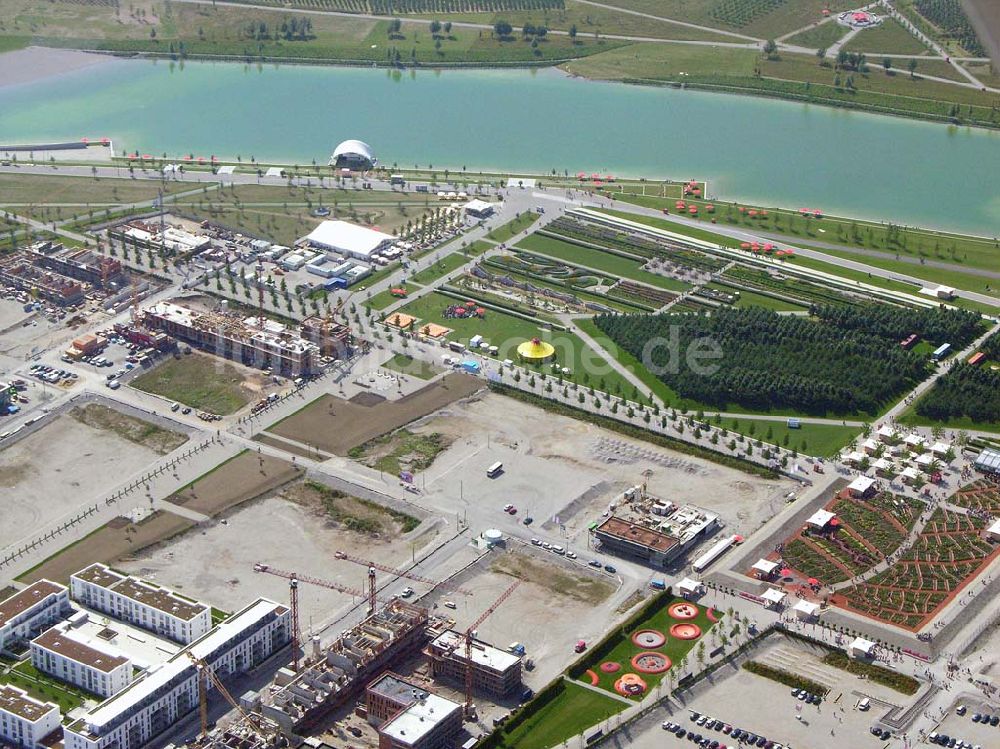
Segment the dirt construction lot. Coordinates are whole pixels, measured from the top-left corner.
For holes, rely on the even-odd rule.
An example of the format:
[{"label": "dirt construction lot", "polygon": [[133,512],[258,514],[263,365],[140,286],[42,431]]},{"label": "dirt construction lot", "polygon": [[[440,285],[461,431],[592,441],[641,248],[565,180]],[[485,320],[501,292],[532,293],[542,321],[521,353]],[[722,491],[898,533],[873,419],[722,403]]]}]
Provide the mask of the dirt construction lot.
[{"label": "dirt construction lot", "polygon": [[[520,536],[533,535],[550,540],[562,537],[584,548],[588,546],[587,526],[598,520],[624,489],[646,481],[649,493],[679,504],[690,502],[719,513],[726,526],[725,533],[750,534],[784,506],[784,496],[794,485],[791,481],[763,479],[698,458],[671,452],[575,419],[551,414],[501,395],[487,393],[449,407],[408,428],[419,433],[437,432],[453,442],[426,473],[427,499],[442,508],[467,505],[469,513],[484,513],[483,522],[495,523],[501,529],[518,525]],[[504,474],[495,480],[485,479],[485,469],[498,460],[504,464]],[[519,508],[513,519],[501,511],[508,501]],[[635,446],[647,452],[641,457],[636,457],[621,446]],[[529,529],[519,523],[528,514],[535,520]]]},{"label": "dirt construction lot", "polygon": [[305,444],[315,446],[327,452],[343,456],[352,448],[431,413],[453,402],[471,395],[482,387],[482,382],[468,375],[452,374],[414,393],[392,401],[367,394],[363,394],[348,401],[329,395],[324,395],[294,414],[279,422],[267,430],[274,434]]},{"label": "dirt construction lot", "polygon": [[[437,538],[437,528],[426,523],[404,537],[387,540],[334,527],[314,510],[272,496],[244,504],[226,514],[224,521],[214,522],[149,551],[132,562],[119,566],[131,572],[172,587],[226,610],[237,610],[256,597],[263,596],[281,602],[288,602],[288,583],[285,579],[253,572],[253,564],[260,562],[282,569],[329,580],[361,590],[366,585],[365,567],[334,559],[335,551],[366,557],[372,556],[387,565],[405,564],[425,546]],[[345,611],[353,597],[328,589],[304,584],[299,587],[300,619],[304,630],[317,631],[322,623]]]},{"label": "dirt construction lot", "polygon": [[69,414],[59,416],[39,430],[12,444],[0,452],[0,548],[36,532],[42,532],[63,516],[98,499],[101,492],[153,462],[158,456],[157,451],[118,436],[115,432],[88,426]]},{"label": "dirt construction lot", "polygon": [[22,582],[29,583],[42,578],[65,583],[71,574],[95,562],[102,562],[116,567],[121,560],[126,560],[143,549],[187,531],[194,525],[192,521],[167,512],[157,512],[136,524],[124,518],[116,518],[77,543],[64,549],[45,561],[39,566],[18,578]]},{"label": "dirt construction lot", "polygon": [[286,461],[247,450],[212,470],[181,491],[171,496],[168,501],[206,515],[213,516],[246,501],[263,495],[302,475],[303,470]]}]

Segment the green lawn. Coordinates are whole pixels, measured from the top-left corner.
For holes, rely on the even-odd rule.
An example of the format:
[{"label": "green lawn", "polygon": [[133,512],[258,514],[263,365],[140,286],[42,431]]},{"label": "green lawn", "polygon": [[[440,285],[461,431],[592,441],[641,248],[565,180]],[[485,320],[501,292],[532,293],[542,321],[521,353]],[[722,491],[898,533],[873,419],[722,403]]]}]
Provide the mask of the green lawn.
[{"label": "green lawn", "polygon": [[690,284],[643,270],[639,261],[611,253],[575,244],[551,237],[533,234],[520,241],[516,247],[609,274],[615,277],[631,279],[651,286],[674,291],[682,291],[690,288]]},{"label": "green lawn", "polygon": [[[482,335],[487,342],[499,348],[498,360],[517,359],[516,349],[519,344],[534,337],[539,337],[555,346],[555,362],[573,372],[565,379],[593,386],[597,389],[630,394],[634,387],[609,364],[605,353],[591,349],[575,334],[556,330],[545,330],[540,321],[535,322],[488,308],[485,318],[445,319],[443,313],[447,306],[457,304],[459,300],[436,291],[406,304],[400,311],[419,318],[414,330],[419,330],[421,323],[434,322],[451,328],[454,332],[447,336],[448,340],[466,343],[475,335]],[[538,371],[548,374],[553,371],[551,362],[540,367]]]},{"label": "green lawn", "polygon": [[568,681],[563,692],[508,734],[503,734],[498,746],[508,749],[545,749],[558,746],[568,739],[620,712],[628,707],[625,703]]},{"label": "green lawn", "polygon": [[539,218],[539,214],[532,212],[526,212],[495,229],[486,236],[495,242],[500,243],[508,241],[515,235],[525,230]]},{"label": "green lawn", "polygon": [[986,422],[975,422],[968,416],[950,419],[946,421],[938,421],[919,415],[916,411],[916,402],[903,412],[897,420],[900,424],[908,426],[917,426],[940,427],[947,429],[974,431],[992,432],[1000,434],[1000,423]]},{"label": "green lawn", "polygon": [[[364,305],[369,307],[374,310],[383,310],[399,299],[391,294],[391,289],[387,289],[374,295],[369,299],[364,302]],[[422,287],[414,282],[409,281],[404,284],[398,285],[406,290],[411,293]]]},{"label": "green lawn", "polygon": [[220,415],[232,414],[251,401],[250,393],[242,385],[245,375],[228,361],[210,355],[193,352],[180,358],[171,358],[131,381],[129,385],[143,391],[155,394],[197,409]]},{"label": "green lawn", "polygon": [[383,368],[398,372],[407,375],[413,376],[419,379],[428,380],[443,370],[423,360],[414,358],[404,354],[397,354],[381,365]]},{"label": "green lawn", "polygon": [[[139,202],[155,199],[161,189],[166,195],[192,189],[192,184],[150,179],[138,180],[87,176],[83,177],[60,174],[57,167],[50,175],[6,173],[0,175],[0,206],[12,203],[62,203],[79,205],[104,203],[115,204]],[[215,195],[214,186],[209,185],[209,195]],[[70,208],[65,208],[66,216],[72,215]],[[18,213],[17,208],[10,208],[11,213]]]},{"label": "green lawn", "polygon": [[36,698],[48,702],[52,702],[58,705],[63,715],[80,706],[88,699],[99,701],[100,699],[74,687],[63,683],[47,675],[40,672],[31,664],[30,660],[26,660],[13,667],[11,671],[4,675],[0,675],[0,682],[8,684],[23,689]]},{"label": "green lawn", "polygon": [[410,280],[421,286],[428,285],[442,277],[454,271],[472,259],[472,257],[467,257],[460,252],[456,251],[443,256],[431,265],[413,275]]},{"label": "green lawn", "polygon": [[762,294],[740,289],[736,289],[717,283],[707,285],[705,287],[729,293],[739,292],[739,298],[734,306],[739,307],[755,306],[778,311],[803,311],[808,310],[806,306]]},{"label": "green lawn", "polygon": [[[869,54],[875,53],[920,55],[927,52],[928,48],[897,21],[885,16],[881,25],[875,28],[862,31],[858,34],[845,45],[845,50],[863,52]],[[893,65],[905,70],[905,60],[893,60]],[[869,64],[881,64],[881,59],[873,56]]]},{"label": "green lawn", "polygon": [[846,35],[849,30],[832,19],[798,33],[784,40],[787,43],[815,49],[827,49]]},{"label": "green lawn", "polygon": [[730,431],[737,431],[754,440],[760,439],[765,442],[782,446],[815,456],[828,457],[833,455],[863,432],[861,428],[840,425],[803,423],[799,428],[789,428],[786,420],[779,421],[759,420],[741,417],[722,419],[721,424],[714,418],[708,420]]}]

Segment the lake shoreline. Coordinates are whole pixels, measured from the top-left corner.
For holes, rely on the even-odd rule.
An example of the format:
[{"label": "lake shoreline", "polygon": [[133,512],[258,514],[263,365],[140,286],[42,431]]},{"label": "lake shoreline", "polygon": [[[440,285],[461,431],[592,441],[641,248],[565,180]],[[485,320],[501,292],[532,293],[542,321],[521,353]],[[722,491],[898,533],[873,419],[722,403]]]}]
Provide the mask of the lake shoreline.
[{"label": "lake shoreline", "polygon": [[0,53],[0,89],[11,86],[22,85],[44,81],[81,70],[98,68],[112,63],[114,60],[105,55],[81,50],[44,47],[40,46],[31,46],[21,49]]}]

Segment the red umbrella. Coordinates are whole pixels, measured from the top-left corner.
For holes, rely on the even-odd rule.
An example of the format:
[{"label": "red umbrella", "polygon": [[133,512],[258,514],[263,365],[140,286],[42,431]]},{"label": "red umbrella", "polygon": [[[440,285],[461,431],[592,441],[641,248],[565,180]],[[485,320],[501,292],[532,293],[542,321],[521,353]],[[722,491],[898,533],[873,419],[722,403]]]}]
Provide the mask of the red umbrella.
[{"label": "red umbrella", "polygon": [[593,181],[594,186],[598,187],[603,186],[604,183],[600,180],[599,179],[595,179],[594,183]]},{"label": "red umbrella", "polygon": [[189,155],[185,155],[183,158],[184,161],[189,161],[193,158]]},{"label": "red umbrella", "polygon": [[82,137],[81,140],[82,143],[87,144],[89,143],[89,138],[85,137]]},{"label": "red umbrella", "polygon": [[686,206],[686,202],[681,200],[677,200],[675,204],[675,208],[683,210]]},{"label": "red umbrella", "polygon": [[475,307],[475,302],[470,300],[471,301],[466,301],[465,306],[470,308]]},{"label": "red umbrella", "polygon": [[459,306],[454,309],[456,314],[460,315],[464,315],[466,312],[466,308],[464,307]]},{"label": "red umbrella", "polygon": [[815,578],[814,577],[810,577],[807,581],[810,586],[815,586],[819,585],[819,581]]},{"label": "red umbrella", "polygon": [[716,207],[712,204],[707,204],[704,209],[708,212],[714,212],[715,208]]},{"label": "red umbrella", "polygon": [[596,174],[598,173],[594,173],[591,175],[591,179],[595,180],[599,180],[601,176],[602,175]]},{"label": "red umbrella", "polygon": [[486,312],[486,309],[482,307],[477,307],[475,311],[478,316],[484,316]]},{"label": "red umbrella", "polygon": [[780,571],[780,576],[785,577],[791,576],[792,575],[792,571],[791,569],[786,567],[787,568],[782,568]]},{"label": "red umbrella", "polygon": [[738,209],[740,213],[745,213],[747,209],[745,207],[741,206]]},{"label": "red umbrella", "polygon": [[743,242],[740,244],[740,248],[746,250],[751,248],[751,243],[747,242]]},{"label": "red umbrella", "polygon": [[793,249],[786,249],[785,251],[784,249],[784,254],[790,256],[795,254]]},{"label": "red umbrella", "polygon": [[204,163],[206,159],[204,157],[200,156],[196,158],[199,164]]},{"label": "red umbrella", "polygon": [[765,251],[770,251],[775,249],[775,245],[771,243],[765,243],[764,246]]},{"label": "red umbrella", "polygon": [[611,182],[615,181],[615,177],[612,175],[605,175],[605,181],[610,182]]},{"label": "red umbrella", "polygon": [[143,154],[142,157],[143,160],[151,160],[153,157],[149,154]]},{"label": "red umbrella", "polygon": [[688,212],[691,214],[697,214],[698,212],[698,208],[696,205],[692,205],[688,208]]},{"label": "red umbrella", "polygon": [[578,180],[582,180],[586,179],[586,175],[587,176],[585,172],[578,172],[577,175]]},{"label": "red umbrella", "polygon": [[110,139],[106,137],[102,137],[100,140],[103,145],[107,145],[110,143]]},{"label": "red umbrella", "polygon": [[751,217],[756,217],[758,212],[754,209],[750,209],[747,214]]},{"label": "red umbrella", "polygon": [[818,218],[822,216],[822,211],[818,209],[814,209],[812,212],[814,216]]}]

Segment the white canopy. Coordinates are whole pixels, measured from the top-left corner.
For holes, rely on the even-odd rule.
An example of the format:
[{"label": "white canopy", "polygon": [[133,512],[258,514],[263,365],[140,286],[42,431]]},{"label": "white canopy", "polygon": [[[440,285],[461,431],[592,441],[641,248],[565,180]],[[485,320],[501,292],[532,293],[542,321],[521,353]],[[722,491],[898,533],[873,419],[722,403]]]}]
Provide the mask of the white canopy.
[{"label": "white canopy", "polygon": [[779,566],[777,562],[768,560],[764,558],[761,558],[753,565],[753,569],[768,575],[772,574]]},{"label": "white canopy", "polygon": [[700,591],[702,587],[702,582],[688,577],[686,577],[677,583],[678,590],[683,593],[695,593]]},{"label": "white canopy", "polygon": [[793,608],[797,615],[803,618],[808,618],[818,616],[820,611],[820,604],[805,600],[800,600]]},{"label": "white canopy", "polygon": [[851,644],[850,648],[853,653],[859,653],[868,656],[872,655],[876,646],[874,642],[858,636]]},{"label": "white canopy", "polygon": [[782,601],[786,598],[786,593],[778,589],[771,588],[764,592],[761,597],[770,604],[768,605],[775,606],[780,605]]},{"label": "white canopy", "polygon": [[874,479],[866,476],[857,476],[851,483],[848,488],[852,493],[865,494],[875,486],[876,482]]},{"label": "white canopy", "polygon": [[824,527],[835,517],[835,513],[823,509],[819,509],[807,520],[807,524],[820,528]]}]

